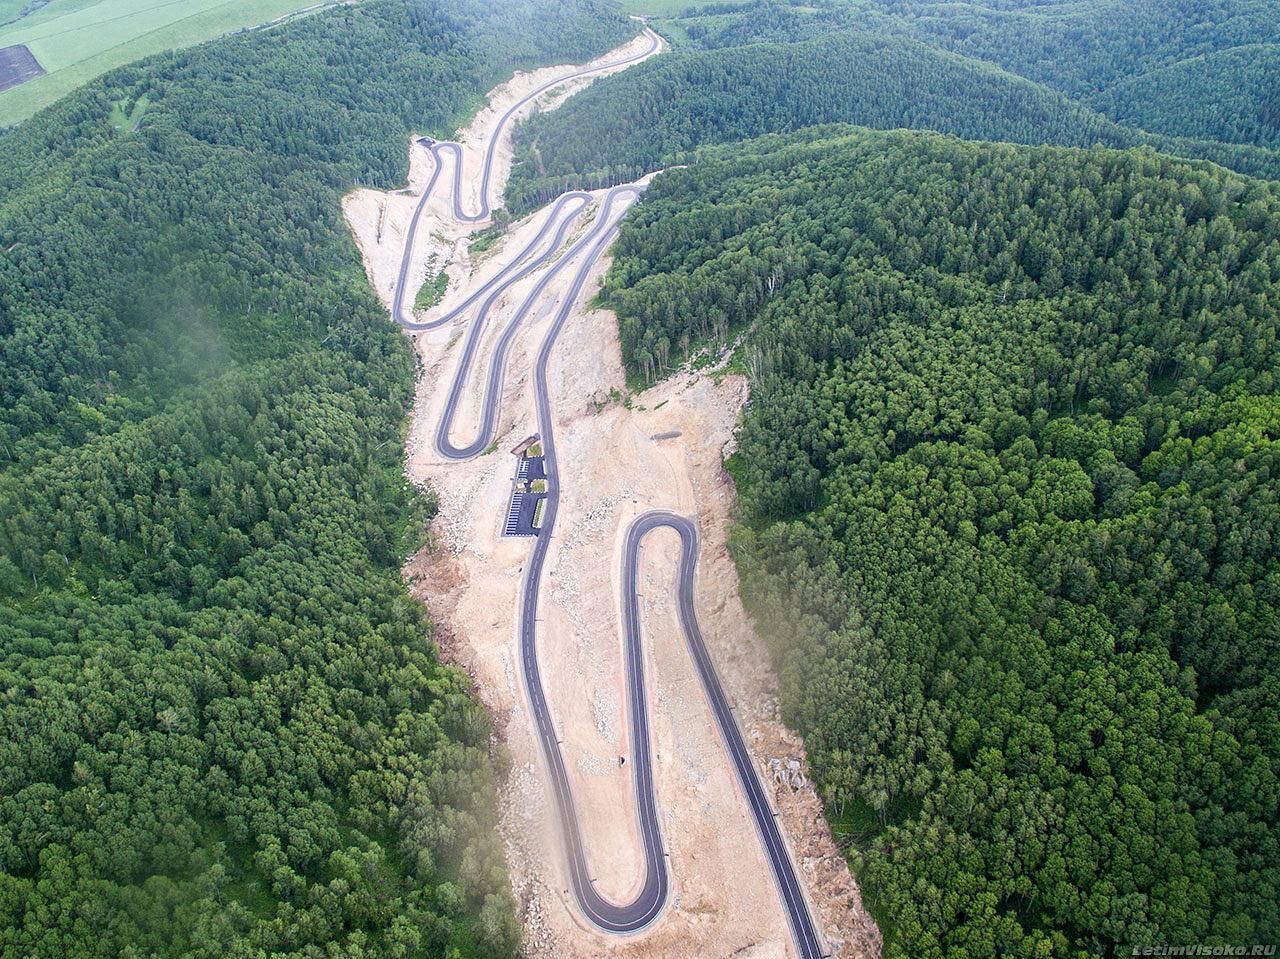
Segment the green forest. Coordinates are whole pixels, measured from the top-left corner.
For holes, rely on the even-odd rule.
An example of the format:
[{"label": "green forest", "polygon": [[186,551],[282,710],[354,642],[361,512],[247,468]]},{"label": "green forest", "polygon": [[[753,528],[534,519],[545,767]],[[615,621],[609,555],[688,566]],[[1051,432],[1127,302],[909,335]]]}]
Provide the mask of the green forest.
[{"label": "green forest", "polygon": [[706,151],[690,167],[660,175],[624,225],[603,296],[618,312],[624,355],[636,375],[663,375],[700,343],[749,330],[738,361],[751,377],[751,398],[729,466],[738,483],[741,517],[732,539],[744,595],[779,663],[784,719],[803,734],[815,780],[885,938],[889,958],[1112,955],[1151,943],[1268,943],[1280,928],[1280,376],[1280,186],[1152,152],[967,143],[948,136],[828,126]]},{"label": "green forest", "polygon": [[731,341],[752,389],[729,468],[738,484],[740,516],[732,539],[744,595],[778,662],[784,719],[801,733],[829,817],[894,958],[1118,955],[1150,943],[1269,943],[1280,930],[1280,503],[1280,185],[1280,140],[1280,19],[1264,0],[1070,0],[1066,2],[878,0],[710,2],[653,21],[673,52],[606,80],[519,128],[509,205],[530,210],[568,186],[601,186],[667,167],[624,223],[601,299],[617,311],[622,351],[634,382],[642,386]]},{"label": "green forest", "polygon": [[429,493],[405,487],[401,432],[413,385],[412,354],[371,291],[340,213],[340,195],[357,184],[389,189],[405,180],[409,131],[447,133],[481,104],[484,91],[515,69],[591,58],[631,36],[637,25],[588,0],[369,1],[119,69],[0,136],[0,956],[11,959],[273,956],[511,956],[520,935],[495,824],[495,776],[488,719],[461,672],[440,665],[422,610],[409,599],[397,570],[435,506]]},{"label": "green forest", "polygon": [[993,3],[937,4],[903,0],[846,0],[812,3],[766,1],[704,5],[652,24],[674,42],[673,52],[594,85],[556,111],[535,116],[521,126],[507,202],[513,210],[529,210],[570,187],[607,185],[690,160],[697,148],[824,123],[847,122],[881,129],[918,128],[976,139],[1073,146],[1149,146],[1186,157],[1206,159],[1250,175],[1280,177],[1280,19],[1272,3],[1248,0],[1079,0],[1051,5]]},{"label": "green forest", "polygon": [[[1157,943],[1272,942],[1280,931],[1280,23],[1273,0],[723,0],[651,19],[673,48],[519,124],[506,206],[520,215],[571,187],[603,187],[667,167],[625,219],[603,289],[634,384],[647,384],[732,341],[751,388],[731,459],[739,507],[731,542],[745,600],[778,665],[783,719],[803,735],[814,780],[892,959],[1112,956]],[[428,620],[398,575],[437,507],[432,492],[405,484],[403,434],[415,376],[412,353],[370,288],[339,208],[346,190],[404,183],[410,132],[447,136],[484,104],[484,92],[517,69],[591,59],[639,30],[608,0],[369,0],[117,69],[0,136],[0,958],[502,957],[518,953],[520,932],[498,832],[491,724],[463,672],[440,663]]]},{"label": "green forest", "polygon": [[1114,86],[1103,95],[1093,99],[1097,107],[1124,124],[1150,130],[1165,131],[1197,139],[1253,144],[1273,149],[1280,148],[1280,44],[1253,44],[1216,52],[1149,72]]}]

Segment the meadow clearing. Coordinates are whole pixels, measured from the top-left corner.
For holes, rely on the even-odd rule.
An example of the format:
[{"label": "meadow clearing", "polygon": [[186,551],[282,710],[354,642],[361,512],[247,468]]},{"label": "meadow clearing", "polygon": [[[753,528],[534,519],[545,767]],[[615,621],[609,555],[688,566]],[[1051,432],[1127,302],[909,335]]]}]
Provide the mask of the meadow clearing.
[{"label": "meadow clearing", "polygon": [[14,123],[41,109],[90,79],[113,68],[160,51],[191,45],[231,31],[259,25],[318,5],[315,0],[54,0],[22,17],[21,12],[31,0],[0,0],[0,47],[24,43],[47,73],[0,93],[0,126]]}]

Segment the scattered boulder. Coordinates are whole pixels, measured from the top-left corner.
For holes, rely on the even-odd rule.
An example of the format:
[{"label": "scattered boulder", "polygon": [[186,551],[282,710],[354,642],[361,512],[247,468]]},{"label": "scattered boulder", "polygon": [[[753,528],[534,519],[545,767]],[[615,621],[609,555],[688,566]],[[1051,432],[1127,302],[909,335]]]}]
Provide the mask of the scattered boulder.
[{"label": "scattered boulder", "polygon": [[802,766],[799,760],[792,759],[770,758],[769,763],[769,771],[775,784],[788,786],[794,791],[799,791],[807,784],[807,780],[802,771]]}]

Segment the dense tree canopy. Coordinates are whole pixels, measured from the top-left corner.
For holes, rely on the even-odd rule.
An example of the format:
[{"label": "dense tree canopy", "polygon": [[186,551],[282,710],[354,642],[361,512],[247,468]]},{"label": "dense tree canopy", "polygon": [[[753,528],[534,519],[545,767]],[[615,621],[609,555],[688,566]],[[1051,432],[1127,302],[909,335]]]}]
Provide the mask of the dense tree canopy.
[{"label": "dense tree canopy", "polygon": [[1267,942],[1280,927],[1280,508],[1280,187],[1152,153],[971,144],[930,134],[873,133],[826,127],[710,151],[691,167],[659,176],[623,228],[604,296],[618,309],[625,357],[639,375],[680,360],[689,343],[750,328],[741,361],[752,377],[752,397],[733,462],[744,516],[734,544],[747,597],[780,659],[784,716],[804,734],[813,769],[894,957],[1067,956],[1157,942]]},{"label": "dense tree canopy", "polygon": [[412,356],[367,285],[340,213],[341,192],[359,183],[389,188],[404,178],[409,130],[447,131],[497,78],[517,67],[589,58],[625,39],[636,26],[587,2],[432,3],[375,0],[117,70],[0,138],[0,753],[0,957],[510,956],[518,933],[495,826],[488,721],[459,672],[440,665],[420,611],[407,597],[396,571],[432,504],[404,486],[399,432],[413,385]]},{"label": "dense tree canopy", "polygon": [[555,196],[567,183],[596,183],[635,178],[671,162],[685,162],[694,148],[840,120],[881,128],[922,127],[974,138],[1088,146],[1098,141],[1123,147],[1134,140],[1131,132],[1051,91],[987,65],[932,48],[913,39],[847,31],[800,43],[761,44],[704,51],[681,49],[625,72],[609,83],[597,83],[554,112],[536,116],[521,130],[519,162],[513,172],[508,201],[515,209]]},{"label": "dense tree canopy", "polygon": [[695,7],[682,16],[655,22],[676,41],[675,52],[599,82],[557,111],[533,117],[517,133],[517,161],[508,190],[513,209],[530,209],[568,187],[619,182],[688,159],[698,147],[837,121],[879,128],[924,128],[969,138],[1078,146],[1151,146],[1189,157],[1207,159],[1252,175],[1280,177],[1280,155],[1275,137],[1280,110],[1273,67],[1279,18],[1261,16],[1265,4],[1228,0],[1218,4],[1076,0],[1045,10],[1034,4],[920,4],[912,1],[805,3],[767,0]]},{"label": "dense tree canopy", "polygon": [[950,49],[994,63],[1072,95],[1089,96],[1106,90],[1118,83],[1189,59],[1245,45],[1280,43],[1280,23],[1273,0],[1068,0],[1064,3],[1044,3],[1037,0],[974,0],[968,3],[936,4],[929,0],[872,0],[871,7],[892,15],[916,36],[926,37]]},{"label": "dense tree canopy", "polygon": [[1153,131],[1197,139],[1254,144],[1271,148],[1280,147],[1280,45],[1252,44],[1194,58],[1140,76],[1114,86],[1094,100],[1099,109],[1123,123]]},{"label": "dense tree canopy", "polygon": [[841,26],[860,26],[878,33],[912,36],[933,45],[988,62],[1072,96],[1086,99],[1127,80],[1182,62],[1249,44],[1280,44],[1280,27],[1272,0],[962,0],[950,3],[921,0],[732,0],[693,8],[661,23],[675,34],[706,48],[764,41],[775,42],[815,38]]},{"label": "dense tree canopy", "polygon": [[[747,595],[779,659],[785,715],[805,736],[815,775],[895,957],[1072,956],[1123,944],[1263,941],[1280,928],[1280,508],[1280,187],[1153,152],[1152,147],[1277,176],[1275,59],[1280,27],[1270,0],[769,1],[713,4],[658,23],[678,50],[606,80],[522,129],[512,204],[526,208],[569,184],[615,182],[675,161],[693,165],[658,178],[626,224],[606,287],[631,371],[649,379],[739,330],[753,391],[734,461],[744,515],[734,543]],[[433,504],[400,477],[400,430],[412,384],[411,356],[367,286],[338,210],[344,189],[402,181],[408,131],[448,132],[512,68],[595,56],[637,28],[592,0],[369,0],[120,69],[0,138],[0,957],[510,955],[518,935],[495,832],[488,723],[458,672],[442,667],[395,570]],[[808,126],[838,120],[1027,143],[1140,148],[1126,151],[966,143],[946,136]]]}]

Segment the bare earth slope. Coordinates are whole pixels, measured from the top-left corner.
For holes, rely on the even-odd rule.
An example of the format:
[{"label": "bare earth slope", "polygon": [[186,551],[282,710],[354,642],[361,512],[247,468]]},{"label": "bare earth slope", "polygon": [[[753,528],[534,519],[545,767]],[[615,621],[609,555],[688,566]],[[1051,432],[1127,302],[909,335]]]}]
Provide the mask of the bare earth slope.
[{"label": "bare earth slope", "polygon": [[[646,644],[657,790],[674,891],[670,906],[649,929],[629,939],[607,936],[582,922],[570,893],[550,795],[517,662],[517,601],[531,541],[500,536],[515,459],[506,451],[535,429],[530,369],[556,300],[551,293],[516,338],[508,361],[495,451],[461,463],[440,458],[432,442],[469,317],[414,337],[422,367],[408,449],[409,479],[432,484],[442,497],[434,544],[407,564],[405,575],[442,625],[444,654],[467,668],[496,719],[500,747],[511,759],[502,810],[512,874],[526,929],[526,954],[534,956],[789,956],[795,954],[778,895],[675,619],[677,538],[667,530],[650,537],[642,553],[642,629]],[[660,507],[698,518],[702,538],[696,598],[701,629],[783,822],[803,881],[835,955],[877,956],[880,941],[827,829],[811,787],[775,782],[769,759],[805,761],[798,741],[778,720],[771,667],[737,597],[737,577],[725,545],[734,489],[721,464],[747,390],[741,378],[684,373],[622,404],[625,384],[614,316],[579,304],[559,338],[550,369],[563,487],[558,525],[543,580],[538,658],[573,781],[588,856],[601,893],[618,900],[633,892],[643,873],[628,769],[618,763],[628,750],[620,624],[621,550],[626,526],[639,513]],[[546,210],[516,224],[492,250],[472,258],[467,252],[468,227],[453,220],[448,192],[431,198],[416,237],[413,288],[421,283],[430,261],[450,274],[450,293],[426,319],[446,311],[510,260],[538,232]],[[394,195],[358,190],[343,203],[375,289],[390,307],[412,210],[433,166],[429,155],[413,146],[409,190]],[[520,75],[491,93],[490,104],[458,138],[465,148],[464,206],[478,207],[479,157],[498,117],[517,99],[566,67]],[[492,344],[537,276],[513,286],[489,319],[453,439],[471,439]],[[501,144],[494,179],[504,183],[511,153]],[[644,47],[640,39],[600,59],[613,61]],[[579,236],[596,212],[594,202],[569,237]],[[605,257],[586,288],[593,293],[609,261]]]}]

